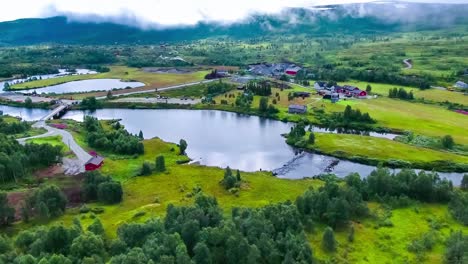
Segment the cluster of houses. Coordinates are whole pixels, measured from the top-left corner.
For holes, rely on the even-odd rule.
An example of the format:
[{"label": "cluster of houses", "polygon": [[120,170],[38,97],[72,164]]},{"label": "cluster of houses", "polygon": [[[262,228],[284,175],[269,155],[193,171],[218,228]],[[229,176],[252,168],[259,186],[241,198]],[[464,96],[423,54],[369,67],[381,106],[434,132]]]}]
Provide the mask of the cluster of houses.
[{"label": "cluster of houses", "polygon": [[260,63],[262,64],[257,64],[249,65],[249,72],[254,75],[258,75],[270,77],[274,77],[278,78],[286,74],[293,77],[297,75],[297,74],[302,68],[294,64],[290,63]]},{"label": "cluster of houses", "polygon": [[348,97],[348,98],[352,97],[361,99],[365,99],[368,95],[366,91],[354,86],[348,85],[341,86],[339,85],[334,85],[330,86],[325,82],[315,82],[314,87],[318,93],[324,97],[324,99],[330,99],[335,102],[344,97]]}]

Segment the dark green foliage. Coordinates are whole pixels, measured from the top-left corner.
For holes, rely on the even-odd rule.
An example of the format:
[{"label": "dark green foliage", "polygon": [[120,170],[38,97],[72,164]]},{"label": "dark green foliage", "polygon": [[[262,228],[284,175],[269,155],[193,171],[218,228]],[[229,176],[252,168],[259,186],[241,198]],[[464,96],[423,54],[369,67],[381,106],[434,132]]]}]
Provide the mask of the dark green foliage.
[{"label": "dark green foliage", "polygon": [[264,96],[269,96],[272,94],[271,89],[272,88],[270,82],[268,81],[250,81],[247,85],[246,87],[247,91],[251,92],[255,95]]},{"label": "dark green foliage", "polygon": [[332,252],[336,251],[337,243],[334,234],[333,230],[331,227],[327,227],[324,232],[322,239],[322,245],[325,251]]},{"label": "dark green foliage", "polygon": [[240,177],[240,173],[238,170],[235,177],[232,171],[228,166],[225,171],[224,176],[221,182],[225,189],[229,190],[229,189],[237,187],[237,188],[240,187],[241,181]]},{"label": "dark green foliage", "polygon": [[309,219],[326,223],[332,227],[343,226],[347,225],[351,219],[355,219],[359,217],[363,217],[368,215],[368,209],[366,203],[363,202],[362,195],[353,187],[341,187],[336,183],[332,181],[327,181],[326,184],[317,191],[313,190],[308,190],[301,196],[296,199],[296,205],[305,223]]},{"label": "dark green foliage", "polygon": [[151,164],[147,162],[144,162],[142,165],[142,166],[139,173],[140,176],[147,176],[151,174],[152,172]]},{"label": "dark green foliage", "polygon": [[142,140],[144,139],[143,132],[140,130],[138,137]]},{"label": "dark green foliage", "polygon": [[334,117],[337,121],[345,123],[356,122],[368,123],[371,124],[376,122],[370,117],[368,113],[363,113],[358,109],[354,110],[351,106],[347,105],[343,113],[335,113]]},{"label": "dark green foliage", "polygon": [[465,191],[468,191],[468,174],[464,174],[463,179],[462,177],[460,188]]},{"label": "dark green foliage", "polygon": [[312,252],[303,230],[299,214],[295,206],[289,203],[273,205],[258,209],[240,208],[233,209],[232,218],[224,218],[215,198],[198,195],[193,206],[180,207],[168,206],[165,220],[150,220],[144,223],[134,223],[124,224],[117,229],[118,238],[108,245],[102,236],[105,232],[99,220],[95,220],[85,233],[77,223],[68,228],[62,226],[42,227],[21,232],[16,237],[14,248],[8,238],[0,236],[0,255],[14,250],[19,254],[12,257],[26,261],[44,259],[42,263],[104,263],[108,261],[113,264],[162,263],[190,264],[195,263],[225,263],[229,264],[246,263],[313,263]]},{"label": "dark green foliage", "polygon": [[349,242],[354,242],[355,238],[355,232],[354,225],[351,225],[350,228],[347,239],[348,239]]},{"label": "dark green foliage", "polygon": [[99,101],[94,97],[87,97],[82,100],[80,104],[81,108],[85,110],[95,110],[101,108],[102,108],[102,103]]},{"label": "dark green foliage", "polygon": [[82,187],[82,196],[85,201],[97,201],[109,204],[119,203],[122,199],[123,193],[122,185],[118,182],[113,181],[111,177],[107,176],[103,176],[97,171],[93,171],[91,172],[86,172],[84,180]]},{"label": "dark green foliage", "polygon": [[266,113],[268,110],[268,97],[261,97],[259,103],[259,112],[262,113]]},{"label": "dark green foliage", "polygon": [[110,182],[104,182],[99,184],[98,187],[97,195],[98,201],[102,202],[106,204],[113,204],[118,203],[122,201],[123,191],[120,182],[108,181]]},{"label": "dark green foliage", "polygon": [[459,191],[455,191],[457,192],[454,192],[449,203],[449,210],[454,217],[455,218],[466,226],[468,226],[468,192]]},{"label": "dark green foliage", "polygon": [[216,96],[227,92],[233,89],[233,85],[226,83],[225,83],[220,80],[219,82],[212,82],[206,85],[206,92],[207,96],[215,97]]},{"label": "dark green foliage", "polygon": [[308,139],[308,144],[315,144],[315,134],[312,132],[310,132]]},{"label": "dark green foliage", "polygon": [[98,218],[96,218],[91,225],[89,225],[87,230],[95,235],[99,236],[103,236],[105,231],[103,226],[101,222]]},{"label": "dark green foliage", "polygon": [[9,205],[7,194],[3,192],[0,192],[0,227],[3,226],[11,224],[14,220],[15,214],[15,209]]},{"label": "dark green foliage", "polygon": [[25,107],[27,108],[31,108],[33,107],[33,103],[31,98],[29,97],[27,97],[24,102],[25,102]]},{"label": "dark green foliage", "polygon": [[34,168],[48,166],[60,162],[62,157],[62,152],[60,147],[56,147],[46,144],[39,145],[33,144],[27,144],[24,146],[20,145],[15,139],[6,136],[0,133],[0,182],[5,183],[5,182],[16,181],[28,175],[29,171],[33,170]]},{"label": "dark green foliage", "polygon": [[442,137],[441,142],[442,146],[447,149],[452,149],[454,145],[454,141],[452,137],[449,135],[444,135],[446,136]]},{"label": "dark green foliage", "polygon": [[305,127],[306,127],[305,123],[301,122],[299,122],[291,128],[290,132],[287,137],[287,143],[291,145],[295,145],[299,147],[304,147],[303,144],[297,144],[302,141],[304,142],[302,143],[307,143],[307,142],[302,140],[306,133]]},{"label": "dark green foliage", "polygon": [[53,185],[43,185],[31,195],[28,199],[29,208],[36,208],[42,218],[46,219],[50,217],[56,217],[62,215],[65,211],[67,199],[61,190],[57,186]]},{"label": "dark green foliage", "polygon": [[166,171],[165,160],[164,156],[160,155],[156,157],[155,166],[156,173],[157,172],[162,172]]},{"label": "dark green foliage", "polygon": [[366,91],[369,95],[371,93],[372,89],[371,85],[369,83],[366,87]]},{"label": "dark green foliage", "polygon": [[450,264],[464,264],[468,263],[468,236],[463,234],[462,231],[458,231],[451,234],[446,243],[447,248],[445,252],[445,263]]},{"label": "dark green foliage", "polygon": [[184,155],[188,145],[186,141],[183,139],[181,139],[179,143],[179,151],[180,149],[179,153],[180,155]]},{"label": "dark green foliage", "polygon": [[235,105],[238,107],[245,108],[250,108],[251,105],[253,100],[253,94],[249,92],[246,92],[236,97]]},{"label": "dark green foliage", "polygon": [[389,92],[388,96],[391,98],[397,98],[405,100],[413,100],[414,98],[413,92],[411,90],[408,94],[404,88],[396,89],[398,88],[392,88],[394,89],[390,89]]},{"label": "dark green foliage", "polygon": [[115,123],[112,130],[108,131],[104,130],[99,121],[95,118],[90,116],[86,116],[84,120],[84,127],[88,133],[86,135],[86,140],[90,147],[104,150],[113,152],[119,154],[133,155],[134,154],[144,154],[144,146],[139,137],[132,135],[125,130],[120,124]]},{"label": "dark green foliage", "polygon": [[368,197],[398,197],[403,195],[418,200],[428,202],[448,202],[450,198],[453,188],[452,183],[445,179],[440,179],[437,173],[432,173],[421,171],[418,174],[412,170],[403,170],[393,175],[387,168],[378,168],[371,173],[363,182],[366,186]]},{"label": "dark green foliage", "polygon": [[[105,254],[105,246],[103,241],[101,237],[92,233],[84,233],[79,236],[73,240],[70,250],[71,255],[76,259],[82,259],[88,257],[96,258],[102,262]],[[91,262],[94,263],[96,262]]]},{"label": "dark green foliage", "polygon": [[8,122],[10,123],[5,122],[2,116],[0,116],[0,133],[7,134],[14,134],[23,133],[30,129],[31,127],[31,125],[27,122],[23,121],[19,122]]}]

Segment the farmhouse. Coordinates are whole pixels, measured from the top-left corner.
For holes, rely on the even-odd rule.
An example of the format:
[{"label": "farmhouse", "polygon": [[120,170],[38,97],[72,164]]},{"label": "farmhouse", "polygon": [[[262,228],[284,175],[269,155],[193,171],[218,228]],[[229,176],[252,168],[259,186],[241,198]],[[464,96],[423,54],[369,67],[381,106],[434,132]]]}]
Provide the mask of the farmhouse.
[{"label": "farmhouse", "polygon": [[359,98],[366,98],[367,96],[367,92],[362,90],[358,90],[360,89],[357,90],[353,90],[351,93],[354,97]]},{"label": "farmhouse", "polygon": [[98,169],[102,166],[104,162],[104,158],[96,154],[92,157],[92,158],[85,163],[85,170],[88,171],[93,171]]},{"label": "farmhouse", "polygon": [[322,90],[327,88],[327,84],[326,82],[318,81],[314,83],[314,88],[317,90]]},{"label": "farmhouse", "polygon": [[307,113],[307,106],[303,105],[289,105],[288,111],[289,113],[298,114],[302,114]]},{"label": "farmhouse", "polygon": [[465,89],[468,89],[468,84],[464,83],[466,82],[459,81],[455,83],[454,87]]},{"label": "farmhouse", "polygon": [[294,67],[290,67],[286,69],[285,73],[289,75],[293,75],[293,76],[297,75],[297,74],[301,69],[301,68],[297,66],[292,66]]},{"label": "farmhouse", "polygon": [[288,63],[275,63],[271,64],[265,63],[260,63],[262,64],[257,64],[249,65],[249,72],[255,75],[258,75],[272,77],[279,77],[285,74],[296,76],[297,72],[301,70],[302,69],[294,64]]}]

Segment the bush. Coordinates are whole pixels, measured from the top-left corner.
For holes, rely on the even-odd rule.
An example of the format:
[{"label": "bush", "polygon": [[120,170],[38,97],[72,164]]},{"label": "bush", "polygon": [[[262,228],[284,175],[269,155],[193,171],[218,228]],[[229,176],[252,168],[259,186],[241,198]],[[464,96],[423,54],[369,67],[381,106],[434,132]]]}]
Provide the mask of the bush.
[{"label": "bush", "polygon": [[337,242],[336,241],[333,230],[331,227],[327,227],[323,235],[322,241],[322,245],[325,251],[332,252],[336,251]]},{"label": "bush", "polygon": [[156,156],[155,167],[156,172],[164,172],[166,169],[165,163],[165,159],[164,156],[161,155],[157,157]]},{"label": "bush", "polygon": [[146,176],[151,174],[152,172],[151,166],[148,162],[144,162],[141,167],[139,175],[142,176]]},{"label": "bush", "polygon": [[122,201],[123,192],[121,184],[118,182],[113,182],[109,181],[109,182],[100,183],[98,186],[97,197],[98,195],[98,201],[108,204],[113,204],[118,203]]}]

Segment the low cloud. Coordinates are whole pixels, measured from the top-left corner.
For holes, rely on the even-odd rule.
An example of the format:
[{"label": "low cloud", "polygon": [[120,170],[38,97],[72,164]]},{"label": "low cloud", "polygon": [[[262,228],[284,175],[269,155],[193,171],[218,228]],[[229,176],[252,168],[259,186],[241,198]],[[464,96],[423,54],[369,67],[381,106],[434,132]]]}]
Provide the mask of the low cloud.
[{"label": "low cloud", "polygon": [[[375,2],[368,0],[243,0],[229,1],[199,0],[195,1],[191,0],[84,0],[77,1],[73,0],[16,0],[11,1],[0,9],[0,21],[11,20],[21,18],[39,17],[66,16],[70,21],[91,22],[108,22],[128,25],[145,29],[187,26],[191,26],[201,22],[211,22],[223,25],[244,21],[253,15],[260,14],[285,16],[283,15],[290,13],[288,18],[291,23],[297,23],[301,22],[288,11],[293,8],[301,8],[312,9],[318,6],[341,4],[346,4],[348,15],[357,16],[374,16],[388,21],[401,20],[411,21],[429,17],[427,13],[436,12],[437,8],[426,10],[418,10],[407,8],[407,3],[391,4],[392,8],[388,9],[390,5],[386,4],[359,5],[359,3]],[[441,0],[409,0],[409,2],[454,3],[466,3],[466,0],[451,0],[447,1]]]}]

